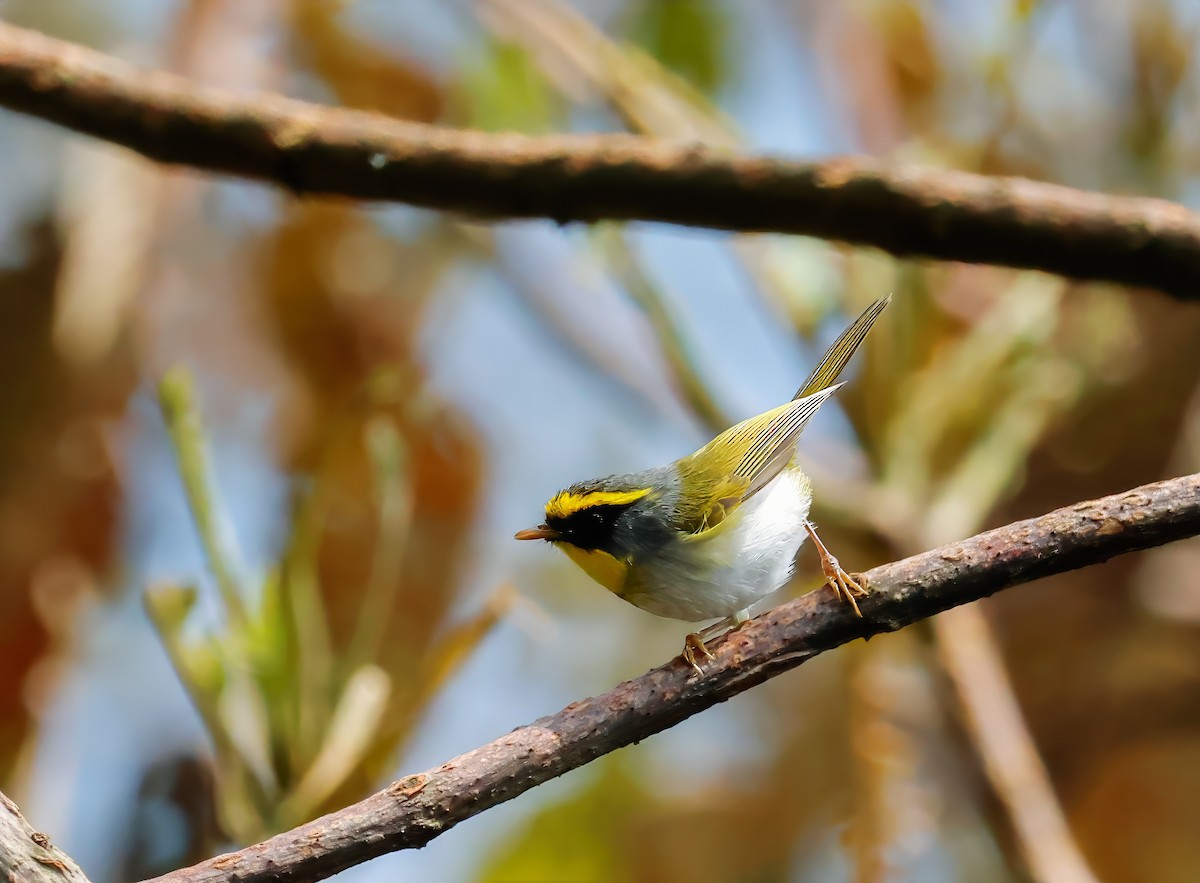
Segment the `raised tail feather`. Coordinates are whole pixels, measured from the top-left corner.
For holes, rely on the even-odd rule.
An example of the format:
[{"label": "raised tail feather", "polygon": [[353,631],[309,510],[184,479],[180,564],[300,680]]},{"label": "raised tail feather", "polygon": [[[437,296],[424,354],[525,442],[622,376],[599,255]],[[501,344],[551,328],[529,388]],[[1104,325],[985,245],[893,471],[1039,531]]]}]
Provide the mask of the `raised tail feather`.
[{"label": "raised tail feather", "polygon": [[800,399],[830,387],[837,379],[843,369],[864,339],[878,317],[891,301],[891,294],[874,302],[842,333],[826,352],[819,363],[796,393],[792,400]]}]

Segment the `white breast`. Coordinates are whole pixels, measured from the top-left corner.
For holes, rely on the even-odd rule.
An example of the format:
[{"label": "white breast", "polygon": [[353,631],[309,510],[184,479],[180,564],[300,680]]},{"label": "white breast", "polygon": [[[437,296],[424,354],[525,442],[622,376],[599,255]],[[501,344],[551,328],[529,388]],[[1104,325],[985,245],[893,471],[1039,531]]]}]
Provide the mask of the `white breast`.
[{"label": "white breast", "polygon": [[783,586],[792,574],[795,557],[806,536],[804,526],[811,504],[811,485],[801,470],[790,466],[707,536],[693,541],[674,543],[651,558],[639,560],[621,596],[646,611],[676,620],[695,621],[731,616]]}]

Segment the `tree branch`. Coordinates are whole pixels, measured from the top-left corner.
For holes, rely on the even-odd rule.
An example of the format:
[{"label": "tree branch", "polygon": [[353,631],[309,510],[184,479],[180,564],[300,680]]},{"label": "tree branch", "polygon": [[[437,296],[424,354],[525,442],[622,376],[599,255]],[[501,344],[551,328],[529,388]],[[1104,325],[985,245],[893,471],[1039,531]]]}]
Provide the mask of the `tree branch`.
[{"label": "tree branch", "polygon": [[1024,719],[993,632],[980,605],[956,608],[933,620],[939,654],[959,702],[965,728],[1014,835],[1015,845],[1031,880],[1040,883],[1099,883],[1073,836],[1044,765]]},{"label": "tree branch", "polygon": [[88,879],[70,857],[53,845],[47,835],[37,831],[26,821],[16,804],[0,792],[0,879],[12,883],[88,883]]},{"label": "tree branch", "polygon": [[157,878],[159,883],[314,881],[391,851],[422,846],[460,822],[596,758],[661,731],[843,643],[889,631],[1011,586],[1200,533],[1200,478],[1198,474],[1140,487],[1117,495],[1074,505],[872,570],[863,575],[871,594],[859,602],[865,616],[859,620],[826,592],[816,592],[777,607],[720,641],[702,679],[677,659],[600,696],[578,702],[424,773],[408,776],[363,801],[248,848]]},{"label": "tree branch", "polygon": [[892,254],[1040,269],[1070,277],[1153,287],[1185,299],[1200,297],[1200,217],[1181,206],[1160,200],[1115,197],[1036,182],[848,158],[815,163],[737,155],[716,148],[671,143],[629,135],[530,137],[451,130],[265,95],[246,97],[199,86],[164,72],[147,73],[91,50],[0,22],[0,105],[130,148],[154,160],[273,183],[297,192],[393,201],[490,218],[549,218],[557,221],[642,220],[730,230],[796,233],[880,248]]}]

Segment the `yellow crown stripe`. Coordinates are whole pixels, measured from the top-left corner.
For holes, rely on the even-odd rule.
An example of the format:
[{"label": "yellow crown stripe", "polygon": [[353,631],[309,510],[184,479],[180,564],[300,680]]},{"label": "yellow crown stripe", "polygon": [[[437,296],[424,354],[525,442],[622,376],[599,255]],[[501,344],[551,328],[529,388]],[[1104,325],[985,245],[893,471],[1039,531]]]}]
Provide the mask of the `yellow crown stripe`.
[{"label": "yellow crown stripe", "polygon": [[581,494],[565,491],[555,496],[546,506],[546,516],[552,518],[565,518],[584,509],[602,505],[623,505],[631,503],[646,496],[650,491],[649,487],[630,491],[597,491]]}]

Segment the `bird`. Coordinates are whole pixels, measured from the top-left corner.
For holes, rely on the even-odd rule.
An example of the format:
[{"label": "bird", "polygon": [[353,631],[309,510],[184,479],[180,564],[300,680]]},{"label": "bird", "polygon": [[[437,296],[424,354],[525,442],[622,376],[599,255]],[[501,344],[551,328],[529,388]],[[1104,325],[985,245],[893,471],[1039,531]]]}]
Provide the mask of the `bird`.
[{"label": "bird", "polygon": [[798,439],[815,412],[844,384],[834,383],[890,301],[890,295],[873,302],[833,343],[790,401],[730,427],[698,450],[666,466],[578,482],[555,494],[545,506],[543,523],[515,534],[518,541],[545,540],[567,554],[588,576],[620,598],[653,615],[687,622],[718,621],[686,636],[682,657],[700,676],[704,672],[698,658],[715,659],[706,643],[749,620],[751,605],[787,584],[793,573],[797,554],[807,536],[816,548],[828,586],[861,617],[857,599],[867,592],[827,549],[809,518],[813,485],[796,460]]}]

